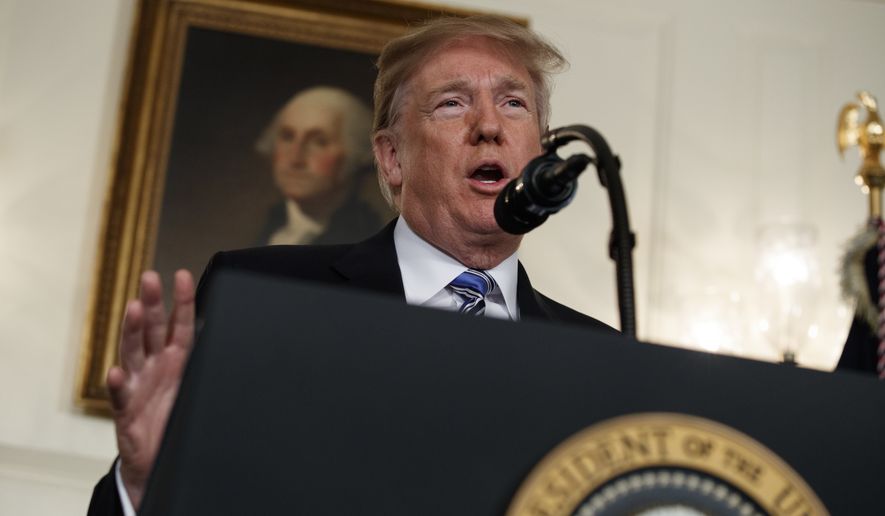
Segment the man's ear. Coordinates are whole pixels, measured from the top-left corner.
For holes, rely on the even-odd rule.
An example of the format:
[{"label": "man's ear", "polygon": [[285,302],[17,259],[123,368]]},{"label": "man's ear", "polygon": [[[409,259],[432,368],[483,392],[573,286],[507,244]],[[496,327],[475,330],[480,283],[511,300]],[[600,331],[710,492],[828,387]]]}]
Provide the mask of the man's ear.
[{"label": "man's ear", "polygon": [[381,130],[373,137],[373,150],[376,162],[385,181],[394,192],[402,186],[402,171],[397,154],[397,147],[394,135],[388,130]]}]

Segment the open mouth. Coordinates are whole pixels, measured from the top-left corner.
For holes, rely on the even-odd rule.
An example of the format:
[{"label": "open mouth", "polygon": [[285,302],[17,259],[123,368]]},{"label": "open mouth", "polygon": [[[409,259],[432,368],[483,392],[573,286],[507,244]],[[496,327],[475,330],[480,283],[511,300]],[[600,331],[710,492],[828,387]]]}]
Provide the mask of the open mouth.
[{"label": "open mouth", "polygon": [[504,178],[504,173],[500,166],[494,165],[484,165],[479,167],[471,174],[470,178],[478,181],[484,184],[494,184]]}]

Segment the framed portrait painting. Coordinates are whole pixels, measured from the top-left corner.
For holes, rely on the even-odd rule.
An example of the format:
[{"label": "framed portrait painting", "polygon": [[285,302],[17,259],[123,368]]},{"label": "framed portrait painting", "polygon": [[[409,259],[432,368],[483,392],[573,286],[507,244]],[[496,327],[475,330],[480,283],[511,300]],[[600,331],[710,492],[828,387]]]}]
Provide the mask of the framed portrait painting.
[{"label": "framed portrait painting", "polygon": [[116,152],[106,204],[77,397],[86,410],[108,413],[109,400],[105,385],[106,372],[117,360],[119,328],[127,299],[136,296],[140,274],[146,269],[158,270],[167,285],[176,269],[185,268],[198,276],[215,251],[280,243],[338,243],[361,239],[380,229],[393,215],[381,197],[372,167],[369,140],[375,57],[386,42],[414,24],[434,16],[475,14],[470,12],[388,1],[328,0],[141,0],[132,40]]}]

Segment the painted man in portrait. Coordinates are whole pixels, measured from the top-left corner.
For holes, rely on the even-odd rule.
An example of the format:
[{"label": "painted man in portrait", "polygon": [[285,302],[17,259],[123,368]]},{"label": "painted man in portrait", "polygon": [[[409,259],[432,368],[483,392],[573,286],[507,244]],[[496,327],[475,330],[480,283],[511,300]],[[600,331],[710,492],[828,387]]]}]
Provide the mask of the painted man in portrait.
[{"label": "painted man in portrait", "polygon": [[367,135],[371,132],[372,112],[360,99],[339,88],[320,86],[298,92],[278,112],[257,143],[256,150],[269,160],[275,184],[282,195],[282,200],[271,209],[257,245],[331,244],[358,241],[375,233],[383,222],[377,209],[367,201],[364,187],[374,180],[371,143]]}]

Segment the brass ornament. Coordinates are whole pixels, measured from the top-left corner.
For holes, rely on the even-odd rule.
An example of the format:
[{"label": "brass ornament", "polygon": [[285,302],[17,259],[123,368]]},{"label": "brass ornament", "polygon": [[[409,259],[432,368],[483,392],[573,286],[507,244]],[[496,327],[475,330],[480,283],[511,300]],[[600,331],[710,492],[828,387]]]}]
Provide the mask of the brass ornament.
[{"label": "brass ornament", "polygon": [[[885,139],[885,131],[879,116],[876,98],[866,91],[860,91],[857,96],[861,103],[853,102],[843,105],[839,116],[837,132],[837,144],[840,156],[844,157],[845,152],[849,147],[858,146],[862,161],[856,176],[855,181],[869,196],[870,217],[876,219],[882,217],[882,189],[885,184],[885,171],[880,161],[880,155]],[[861,110],[866,110],[866,119],[861,123]]]}]

